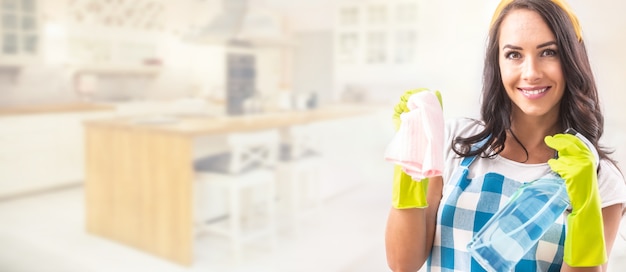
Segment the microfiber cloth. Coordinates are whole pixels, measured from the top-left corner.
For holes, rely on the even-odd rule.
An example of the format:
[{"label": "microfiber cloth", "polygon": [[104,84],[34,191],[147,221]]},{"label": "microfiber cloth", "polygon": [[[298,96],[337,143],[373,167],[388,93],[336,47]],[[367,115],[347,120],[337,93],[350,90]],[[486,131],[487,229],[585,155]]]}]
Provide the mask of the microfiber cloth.
[{"label": "microfiber cloth", "polygon": [[444,123],[443,112],[439,102],[435,94],[430,91],[424,91],[412,95],[407,102],[407,107],[410,111],[400,114],[401,122],[400,127],[388,145],[386,149],[384,157],[386,161],[392,162],[402,167],[403,171],[417,181],[427,177],[441,176],[443,169],[443,151]]}]

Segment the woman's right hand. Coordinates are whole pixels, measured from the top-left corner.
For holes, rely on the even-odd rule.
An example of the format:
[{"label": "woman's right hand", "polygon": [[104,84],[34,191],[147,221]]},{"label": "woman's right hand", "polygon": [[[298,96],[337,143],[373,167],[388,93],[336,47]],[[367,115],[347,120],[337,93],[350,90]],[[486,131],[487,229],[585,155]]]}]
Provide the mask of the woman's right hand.
[{"label": "woman's right hand", "polygon": [[[393,184],[393,201],[387,224],[385,238],[387,262],[392,271],[417,271],[424,265],[431,251],[435,234],[437,209],[441,200],[443,182],[441,177],[426,178],[419,181],[413,181],[411,177],[402,171],[402,167],[396,165],[394,169]],[[426,87],[407,91],[401,96],[400,100],[394,108],[393,119],[396,130],[400,128],[402,114],[409,111],[407,104],[411,95],[428,90]],[[439,91],[434,91],[441,105],[442,100]]]},{"label": "woman's right hand", "polygon": [[[394,166],[394,171],[392,193],[392,206],[397,209],[423,208],[428,207],[427,198],[427,192],[429,180],[425,178],[419,181],[414,181],[411,176],[405,173],[399,165]],[[408,100],[411,96],[417,93],[425,91],[431,91],[427,88],[420,88],[407,91],[401,96],[399,101],[394,108],[393,120],[396,131],[399,129],[401,122],[400,114],[410,111],[407,105]],[[439,91],[434,91],[441,106],[442,104],[442,99]]]},{"label": "woman's right hand", "polygon": [[[407,103],[410,97],[414,94],[424,91],[429,91],[429,88],[417,88],[419,89],[414,89],[406,91],[400,98],[400,100],[394,108],[393,118],[392,118],[396,132],[399,129],[401,122],[400,116],[402,113],[409,112],[408,108]],[[437,97],[439,101],[441,106],[443,107],[441,94],[438,90],[434,91],[434,92]]]}]

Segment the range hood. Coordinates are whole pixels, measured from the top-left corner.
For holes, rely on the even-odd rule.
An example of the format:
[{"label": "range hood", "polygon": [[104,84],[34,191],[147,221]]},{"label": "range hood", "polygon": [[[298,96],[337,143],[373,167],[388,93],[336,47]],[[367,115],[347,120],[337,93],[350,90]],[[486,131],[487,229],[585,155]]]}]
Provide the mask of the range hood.
[{"label": "range hood", "polygon": [[222,11],[185,38],[191,42],[211,44],[263,46],[283,46],[292,45],[292,40],[288,36],[284,17],[279,13],[266,8],[260,5],[252,5],[251,0],[222,0]]}]

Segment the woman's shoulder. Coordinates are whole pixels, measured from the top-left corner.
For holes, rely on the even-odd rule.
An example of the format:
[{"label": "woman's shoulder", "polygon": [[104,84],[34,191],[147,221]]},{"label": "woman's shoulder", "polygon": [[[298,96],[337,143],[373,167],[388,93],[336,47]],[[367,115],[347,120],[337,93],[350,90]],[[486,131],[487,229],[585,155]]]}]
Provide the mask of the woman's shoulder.
[{"label": "woman's shoulder", "polygon": [[455,118],[446,120],[446,138],[465,137],[476,135],[484,129],[484,122],[476,119],[462,117],[464,118]]},{"label": "woman's shoulder", "polygon": [[[618,203],[626,204],[626,184],[623,175],[614,163],[606,159],[601,159],[598,174],[598,185],[600,194],[602,201],[602,207],[606,207]],[[626,211],[626,206],[623,207]]]},{"label": "woman's shoulder", "polygon": [[611,180],[618,181],[618,183],[625,183],[625,180],[623,175],[621,172],[614,163],[607,159],[601,159],[599,165],[598,177],[601,179],[606,179]]}]

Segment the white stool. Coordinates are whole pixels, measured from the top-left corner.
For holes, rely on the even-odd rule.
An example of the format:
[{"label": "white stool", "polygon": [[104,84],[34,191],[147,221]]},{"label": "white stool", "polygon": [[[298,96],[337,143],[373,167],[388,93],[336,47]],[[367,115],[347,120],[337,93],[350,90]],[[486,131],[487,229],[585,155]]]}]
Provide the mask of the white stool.
[{"label": "white stool", "polygon": [[291,224],[294,228],[294,232],[298,235],[299,225],[300,221],[312,212],[319,212],[322,206],[320,191],[319,173],[322,158],[321,153],[321,141],[319,135],[315,131],[313,125],[296,125],[281,130],[281,135],[282,141],[278,167],[279,200],[282,206],[287,208],[288,217],[291,219]]},{"label": "white stool", "polygon": [[[279,148],[280,136],[278,130],[265,130],[261,131],[229,134],[227,138],[228,152],[214,156],[207,157],[196,160],[195,165],[197,199],[210,194],[211,190],[219,190],[224,193],[227,199],[228,221],[225,226],[218,224],[221,222],[206,222],[206,218],[198,218],[198,212],[196,212],[196,220],[199,226],[198,232],[209,232],[224,235],[231,239],[232,248],[237,261],[241,260],[242,250],[242,244],[261,236],[269,236],[271,246],[275,248],[275,236],[276,228],[275,205],[276,197],[275,186],[276,178],[274,169],[277,159]],[[256,225],[247,230],[244,223],[249,222],[259,224],[261,220],[254,220],[252,211],[261,207],[265,207],[265,213],[257,213],[265,215],[265,224],[260,226]],[[262,205],[256,204],[261,201]]]}]

